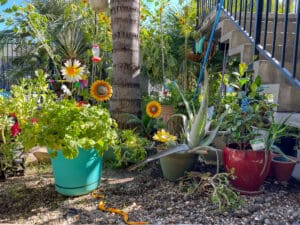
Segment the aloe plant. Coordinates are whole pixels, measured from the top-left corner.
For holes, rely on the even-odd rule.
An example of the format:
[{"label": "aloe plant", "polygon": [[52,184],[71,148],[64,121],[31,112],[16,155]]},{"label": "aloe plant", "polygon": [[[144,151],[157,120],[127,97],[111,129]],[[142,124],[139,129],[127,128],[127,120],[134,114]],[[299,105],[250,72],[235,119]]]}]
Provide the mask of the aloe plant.
[{"label": "aloe plant", "polygon": [[[179,85],[175,84],[181,96],[186,108],[188,116],[181,114],[175,114],[171,117],[178,117],[182,118],[183,124],[183,130],[186,136],[186,144],[179,144],[164,151],[162,151],[133,166],[128,169],[133,170],[140,166],[152,161],[178,152],[197,153],[203,153],[204,151],[211,150],[216,152],[218,163],[218,158],[217,149],[209,145],[212,143],[227,112],[226,110],[220,117],[217,126],[211,131],[209,130],[211,122],[209,120],[211,116],[210,116],[208,104],[208,73],[205,69],[204,84],[202,90],[202,102],[197,113],[194,112],[178,86]],[[217,162],[217,173],[219,170],[219,166]]]}]

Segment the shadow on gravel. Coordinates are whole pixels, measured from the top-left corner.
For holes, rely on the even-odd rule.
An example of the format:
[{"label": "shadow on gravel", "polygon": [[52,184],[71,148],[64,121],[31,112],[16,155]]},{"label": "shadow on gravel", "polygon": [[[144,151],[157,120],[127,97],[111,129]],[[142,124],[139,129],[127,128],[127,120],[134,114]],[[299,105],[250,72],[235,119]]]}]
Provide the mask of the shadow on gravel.
[{"label": "shadow on gravel", "polygon": [[21,218],[25,219],[42,211],[49,210],[57,209],[66,198],[66,197],[59,195],[55,190],[54,186],[51,182],[47,181],[46,182],[47,178],[42,178],[38,176],[33,176],[26,178],[22,177],[18,177],[10,179],[0,184],[0,222],[4,222],[8,223],[15,220],[17,218]]}]

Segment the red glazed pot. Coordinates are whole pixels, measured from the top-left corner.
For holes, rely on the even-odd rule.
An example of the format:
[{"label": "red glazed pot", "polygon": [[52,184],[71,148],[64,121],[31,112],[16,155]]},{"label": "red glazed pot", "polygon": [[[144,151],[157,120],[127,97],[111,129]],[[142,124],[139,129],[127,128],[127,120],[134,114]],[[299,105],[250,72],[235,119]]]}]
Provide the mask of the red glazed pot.
[{"label": "red glazed pot", "polygon": [[240,150],[232,148],[234,145],[230,145],[223,148],[223,161],[226,171],[230,172],[233,167],[235,170],[234,174],[236,178],[233,180],[231,182],[234,188],[242,194],[257,194],[261,192],[261,187],[270,170],[271,158],[269,153],[267,165],[263,173],[261,174],[264,166],[265,158],[265,154],[264,150],[255,151],[251,150]]},{"label": "red glazed pot", "polygon": [[276,180],[281,181],[288,181],[291,177],[293,171],[296,164],[296,160],[298,160],[294,157],[290,156],[288,157],[292,160],[288,160],[281,156],[276,156],[272,158],[271,167],[271,169]]}]

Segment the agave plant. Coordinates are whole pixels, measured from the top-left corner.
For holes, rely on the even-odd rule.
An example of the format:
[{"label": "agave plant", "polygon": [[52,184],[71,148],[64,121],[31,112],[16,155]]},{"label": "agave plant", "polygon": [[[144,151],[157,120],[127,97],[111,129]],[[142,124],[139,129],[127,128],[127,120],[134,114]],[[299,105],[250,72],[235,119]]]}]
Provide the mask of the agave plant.
[{"label": "agave plant", "polygon": [[177,145],[168,149],[169,150],[162,151],[133,166],[128,169],[133,170],[140,166],[152,161],[178,152],[197,153],[202,153],[208,150],[215,151],[217,156],[217,172],[219,171],[218,158],[217,149],[209,145],[212,143],[227,112],[226,110],[220,117],[216,127],[210,131],[211,119],[213,113],[213,109],[208,107],[208,72],[205,70],[204,83],[202,90],[202,101],[200,106],[198,112],[195,112],[189,104],[177,84],[175,84],[181,96],[186,108],[188,116],[181,114],[174,114],[170,119],[173,117],[178,117],[182,118],[183,124],[183,130],[185,134],[186,138],[186,143]]}]

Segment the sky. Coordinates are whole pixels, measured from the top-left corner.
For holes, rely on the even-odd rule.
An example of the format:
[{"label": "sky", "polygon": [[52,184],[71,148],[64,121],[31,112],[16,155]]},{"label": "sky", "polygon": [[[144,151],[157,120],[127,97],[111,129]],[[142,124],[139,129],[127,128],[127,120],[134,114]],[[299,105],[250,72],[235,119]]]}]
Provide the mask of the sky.
[{"label": "sky", "polygon": [[[25,0],[7,0],[7,3],[5,4],[0,6],[0,12],[3,17],[5,14],[1,12],[3,11],[7,8],[8,8],[15,4],[17,5],[21,5],[24,1]],[[5,27],[4,23],[0,23],[0,30],[3,30]]]},{"label": "sky", "polygon": [[[5,9],[10,7],[15,4],[18,5],[20,5],[25,2],[27,2],[30,0],[7,0],[7,3],[5,5],[1,6],[0,7],[0,12],[2,16],[6,14],[2,13],[2,11],[6,10]],[[175,6],[178,4],[178,0],[170,0],[170,5]],[[0,30],[3,30],[5,28],[5,24],[4,23],[0,23]]]}]

